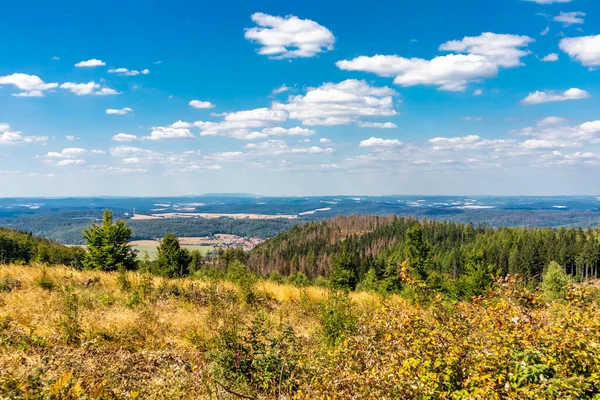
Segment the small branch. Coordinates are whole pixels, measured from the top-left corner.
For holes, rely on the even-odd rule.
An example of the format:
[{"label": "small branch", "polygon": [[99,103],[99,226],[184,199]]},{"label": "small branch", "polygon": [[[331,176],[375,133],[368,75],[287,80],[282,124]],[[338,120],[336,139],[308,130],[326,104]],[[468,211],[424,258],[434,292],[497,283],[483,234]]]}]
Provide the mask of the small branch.
[{"label": "small branch", "polygon": [[242,398],[250,400],[257,400],[256,398],[251,396],[240,393],[233,390],[224,385],[224,384],[213,378],[214,382],[216,383],[227,392],[236,396]]}]

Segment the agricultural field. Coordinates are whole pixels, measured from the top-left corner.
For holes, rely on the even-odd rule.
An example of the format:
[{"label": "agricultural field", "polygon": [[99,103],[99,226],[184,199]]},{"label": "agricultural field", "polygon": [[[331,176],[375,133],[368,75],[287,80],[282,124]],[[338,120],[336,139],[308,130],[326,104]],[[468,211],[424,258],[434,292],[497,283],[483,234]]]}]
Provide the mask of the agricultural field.
[{"label": "agricultural field", "polygon": [[[212,240],[207,238],[180,238],[181,247],[188,249],[189,251],[198,250],[204,255],[216,249],[219,245],[220,241],[215,239]],[[138,251],[141,259],[147,254],[150,259],[155,260],[157,253],[157,249],[160,244],[160,240],[136,240],[130,242],[132,248]]]}]

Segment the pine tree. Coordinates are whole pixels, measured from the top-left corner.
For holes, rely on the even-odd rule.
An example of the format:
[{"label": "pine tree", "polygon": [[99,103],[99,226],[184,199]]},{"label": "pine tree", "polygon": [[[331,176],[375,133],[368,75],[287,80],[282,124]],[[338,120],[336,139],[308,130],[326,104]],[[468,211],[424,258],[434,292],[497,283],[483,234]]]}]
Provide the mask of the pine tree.
[{"label": "pine tree", "polygon": [[156,263],[158,272],[169,277],[182,277],[188,275],[191,258],[188,250],[184,248],[181,248],[178,238],[172,233],[168,233],[163,239],[157,249],[158,253]]},{"label": "pine tree", "polygon": [[98,225],[94,223],[84,231],[83,236],[87,243],[87,252],[83,260],[84,267],[89,269],[110,271],[135,269],[137,265],[136,254],[129,244],[132,234],[131,228],[127,227],[124,220],[120,220],[113,222],[113,213],[105,209],[102,224]]}]

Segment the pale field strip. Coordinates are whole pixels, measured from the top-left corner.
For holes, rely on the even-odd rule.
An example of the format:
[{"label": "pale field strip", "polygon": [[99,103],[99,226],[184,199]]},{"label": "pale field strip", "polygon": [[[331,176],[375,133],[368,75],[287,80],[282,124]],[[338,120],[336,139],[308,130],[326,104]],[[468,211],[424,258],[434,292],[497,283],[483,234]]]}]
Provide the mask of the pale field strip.
[{"label": "pale field strip", "polygon": [[135,220],[155,220],[162,219],[185,218],[196,218],[215,219],[225,217],[235,219],[253,219],[260,220],[283,219],[297,219],[298,215],[277,215],[259,214],[241,213],[237,214],[235,213],[231,214],[219,213],[163,213],[159,214],[152,214],[148,215],[142,214],[136,214],[130,219]]}]

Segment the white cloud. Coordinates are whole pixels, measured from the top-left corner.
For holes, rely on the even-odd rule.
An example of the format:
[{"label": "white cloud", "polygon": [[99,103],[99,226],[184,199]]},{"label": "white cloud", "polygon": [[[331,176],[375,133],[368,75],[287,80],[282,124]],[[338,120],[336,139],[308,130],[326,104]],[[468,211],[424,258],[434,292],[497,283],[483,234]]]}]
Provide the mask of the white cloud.
[{"label": "white cloud", "polygon": [[542,36],[546,36],[550,31],[550,26],[547,26],[545,29],[540,32],[541,37]]},{"label": "white cloud", "polygon": [[514,140],[497,140],[483,139],[477,135],[469,135],[461,137],[454,137],[450,138],[446,137],[437,137],[429,140],[428,142],[433,145],[433,150],[438,151],[474,150],[481,149],[499,149],[514,144]]},{"label": "white cloud", "polygon": [[130,142],[137,141],[138,139],[136,135],[128,134],[124,133],[120,133],[118,134],[113,136],[112,139],[113,141],[122,142]]},{"label": "white cloud", "polygon": [[111,115],[124,115],[133,112],[133,109],[128,107],[123,107],[125,108],[117,109],[106,109],[106,114]]},{"label": "white cloud", "polygon": [[34,91],[23,92],[12,94],[12,96],[17,97],[44,97],[44,93],[38,90],[32,90]]},{"label": "white cloud", "polygon": [[369,138],[360,142],[360,147],[394,147],[402,145],[402,142],[396,139],[385,139],[373,137]]},{"label": "white cloud", "polygon": [[120,67],[122,68],[112,68],[108,70],[108,73],[116,74],[120,76],[137,76],[141,74],[146,75],[150,73],[151,72],[147,69],[142,70],[141,72],[137,70],[130,70],[126,68]]},{"label": "white cloud", "polygon": [[358,121],[360,117],[386,117],[398,114],[394,109],[393,98],[397,93],[388,87],[375,87],[362,80],[349,79],[338,83],[325,83],[317,88],[309,88],[306,94],[290,97],[288,103],[274,103],[272,109],[286,111],[292,119],[301,120],[304,125],[314,126],[321,125],[343,125]]},{"label": "white cloud", "polygon": [[183,121],[179,121],[167,127],[157,126],[153,127],[150,136],[145,136],[141,139],[155,141],[159,140],[172,139],[195,139],[195,136],[191,133],[190,129],[192,125]]},{"label": "white cloud", "polygon": [[49,138],[46,136],[25,136],[19,131],[11,131],[10,125],[6,123],[0,123],[0,145],[11,145],[18,144],[35,143],[46,142]]},{"label": "white cloud", "polygon": [[552,53],[542,58],[543,63],[544,62],[555,62],[559,60],[559,55],[555,53]]},{"label": "white cloud", "polygon": [[6,76],[0,76],[0,85],[4,85],[6,84],[15,86],[19,89],[23,90],[24,92],[13,94],[13,96],[20,97],[42,97],[44,96],[43,92],[47,90],[53,89],[59,86],[58,83],[45,83],[42,79],[35,75],[31,75],[20,73],[16,73]]},{"label": "white cloud", "polygon": [[562,124],[568,121],[566,119],[561,117],[550,116],[538,121],[537,125],[540,126],[544,126]]},{"label": "white cloud", "polygon": [[216,107],[211,102],[205,101],[195,100],[191,100],[189,103],[190,106],[194,108],[200,109],[204,109]]},{"label": "white cloud", "polygon": [[250,129],[268,127],[287,121],[287,113],[284,111],[265,108],[258,108],[256,109],[240,111],[229,113],[218,114],[224,117],[221,122],[198,121],[193,124],[201,130],[201,136],[207,136],[218,135],[247,140],[266,137],[269,133],[259,133],[250,131]]},{"label": "white cloud", "polygon": [[552,125],[541,125],[541,129],[527,128],[518,133],[534,138],[521,143],[521,146],[529,149],[540,148],[582,147],[585,143],[600,144],[600,121],[589,121],[577,126],[565,126],[561,120]]},{"label": "white cloud", "polygon": [[572,100],[586,99],[591,97],[589,93],[584,90],[576,88],[571,88],[564,92],[542,91],[538,91],[529,94],[526,98],[521,101],[521,103],[526,105],[537,104],[541,104],[551,102],[559,102],[563,101]]},{"label": "white cloud", "polygon": [[564,3],[569,3],[573,1],[574,0],[523,0],[521,1],[534,2],[540,4],[547,5],[545,4]]},{"label": "white cloud", "polygon": [[78,157],[82,155],[87,153],[87,150],[86,150],[82,148],[66,148],[59,152],[48,152],[46,156],[46,157],[51,158],[65,159]]},{"label": "white cloud", "polygon": [[462,117],[459,119],[466,121],[482,121],[483,119],[482,117],[478,117],[464,116],[466,117]]},{"label": "white cloud", "polygon": [[290,86],[289,88],[286,84],[283,84],[283,85],[277,88],[272,91],[272,94],[276,95],[290,90]]},{"label": "white cloud", "polygon": [[569,55],[573,59],[579,61],[582,65],[591,67],[596,66],[600,66],[600,35],[595,36],[587,36],[562,39],[559,44],[560,49]]},{"label": "white cloud", "polygon": [[81,165],[85,164],[85,160],[81,159],[67,159],[59,161],[53,165],[57,166],[70,166]]},{"label": "white cloud", "polygon": [[524,65],[520,59],[531,53],[522,49],[535,40],[527,36],[522,36],[487,32],[477,37],[466,37],[461,40],[450,41],[443,44],[438,48],[442,51],[451,51],[467,54],[452,54],[436,57],[430,60],[418,58],[406,58],[396,55],[390,55],[360,56],[352,60],[341,60],[335,64],[342,70],[370,72],[385,77],[395,77],[394,83],[402,86],[429,85],[438,86],[439,90],[458,91],[464,91],[468,83],[497,76],[500,67],[512,68]]},{"label": "white cloud", "polygon": [[326,138],[322,138],[318,141],[322,144],[327,144],[331,143],[331,139]]},{"label": "white cloud", "polygon": [[330,30],[309,19],[301,19],[292,15],[283,18],[262,13],[255,13],[250,17],[259,26],[245,29],[245,38],[261,45],[258,53],[276,59],[307,57],[312,57],[319,53],[333,49],[335,38]]},{"label": "white cloud", "polygon": [[102,87],[101,85],[92,81],[87,83],[79,83],[66,82],[60,85],[60,88],[69,90],[78,96],[87,95],[96,95],[100,96],[105,95],[112,95],[121,94],[113,89],[106,87]]},{"label": "white cloud", "polygon": [[366,122],[358,121],[357,125],[362,128],[371,128],[386,129],[390,129],[397,128],[397,125],[391,122],[383,122],[385,123],[377,122]]},{"label": "white cloud", "polygon": [[75,67],[91,67],[104,66],[107,64],[106,63],[100,60],[96,59],[89,59],[91,60],[83,61],[79,62],[75,64]]},{"label": "white cloud", "polygon": [[554,21],[563,23],[565,27],[574,24],[584,24],[584,19],[580,17],[586,16],[586,12],[560,12],[560,15],[554,17],[553,19]]},{"label": "white cloud", "polygon": [[72,135],[68,135],[67,137],[66,135],[66,139],[69,141],[74,141],[79,140],[79,138]]},{"label": "white cloud", "polygon": [[121,157],[125,158],[130,157],[155,157],[160,154],[150,150],[144,149],[136,147],[122,145],[120,146],[114,147],[110,149],[110,154],[115,157]]},{"label": "white cloud", "polygon": [[276,127],[272,127],[270,128],[266,128],[261,131],[262,134],[269,136],[310,136],[315,134],[316,132],[315,130],[299,127],[288,128]]},{"label": "white cloud", "polygon": [[483,94],[483,90],[481,89],[477,89],[473,92],[473,96],[479,96]]},{"label": "white cloud", "polygon": [[56,61],[60,60],[60,57],[56,56],[52,56],[54,57],[51,57],[51,59]]},{"label": "white cloud", "polygon": [[331,148],[324,148],[316,146],[308,147],[289,147],[286,142],[282,140],[274,140],[272,139],[267,141],[259,143],[252,143],[245,146],[246,148],[251,149],[256,154],[265,156],[287,154],[331,154],[335,151]]},{"label": "white cloud", "polygon": [[46,142],[49,138],[45,136],[23,136],[22,133],[17,131],[18,132],[2,132],[0,135],[0,144],[12,144],[27,143],[31,143]]}]

